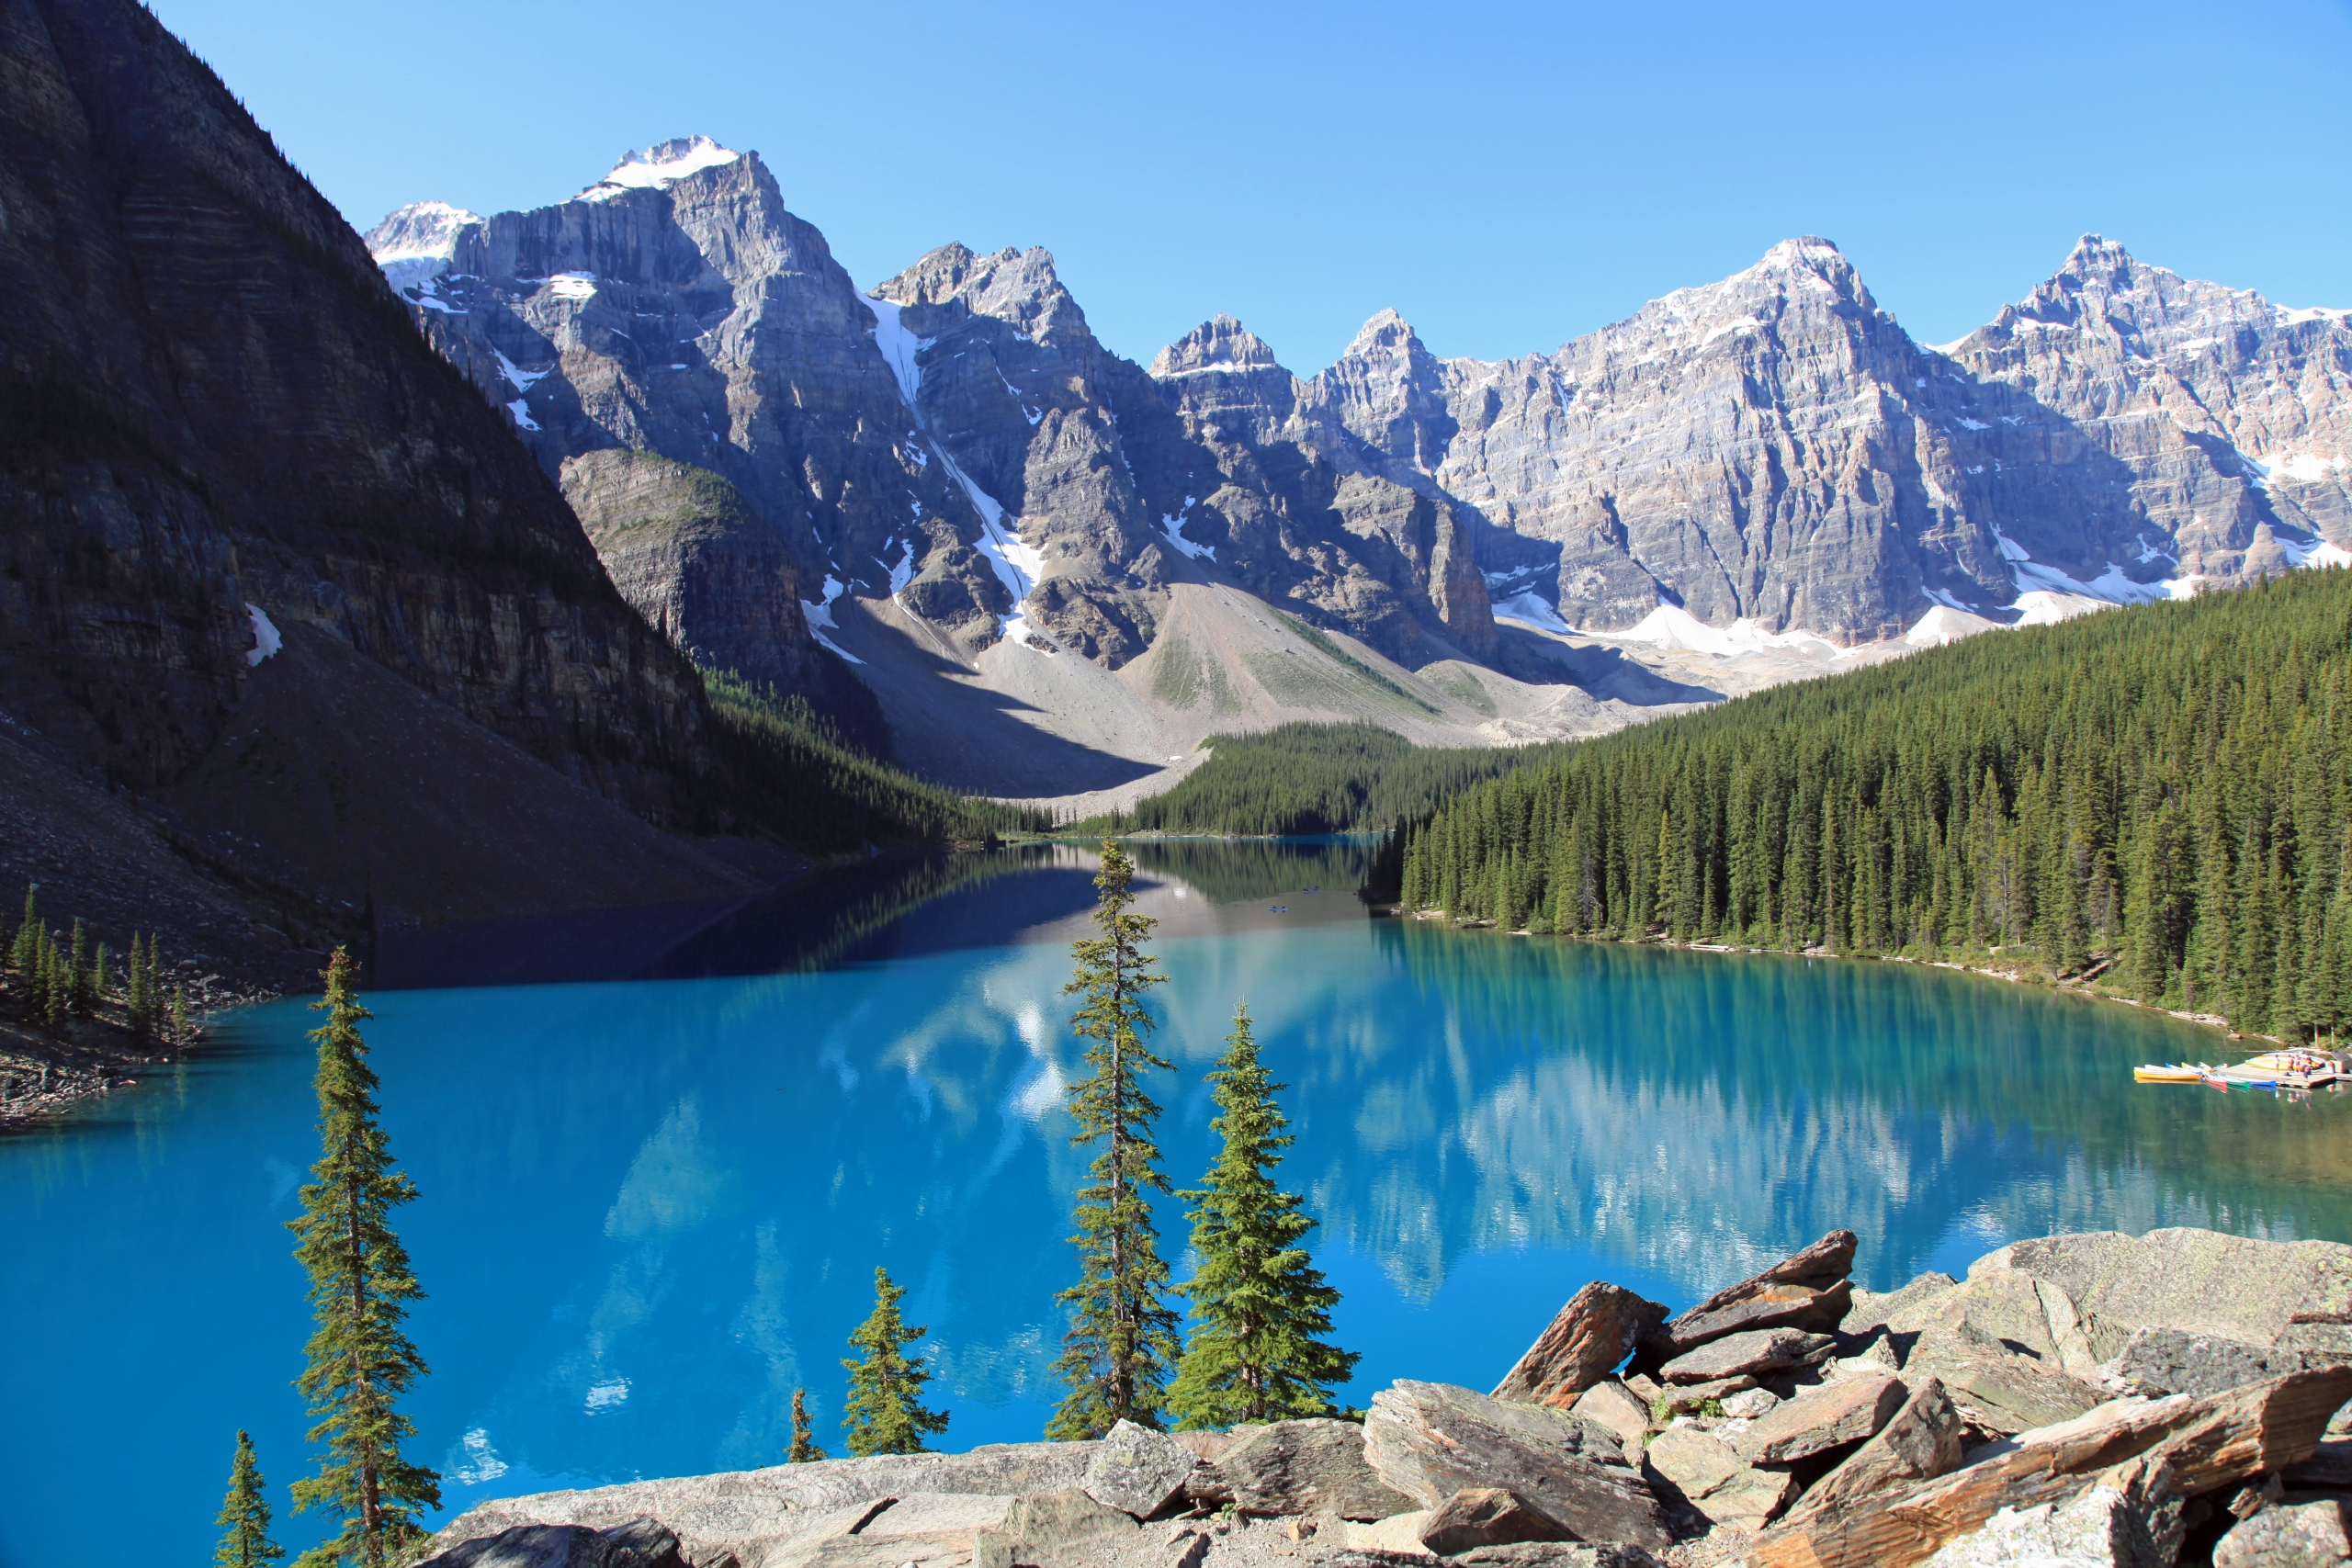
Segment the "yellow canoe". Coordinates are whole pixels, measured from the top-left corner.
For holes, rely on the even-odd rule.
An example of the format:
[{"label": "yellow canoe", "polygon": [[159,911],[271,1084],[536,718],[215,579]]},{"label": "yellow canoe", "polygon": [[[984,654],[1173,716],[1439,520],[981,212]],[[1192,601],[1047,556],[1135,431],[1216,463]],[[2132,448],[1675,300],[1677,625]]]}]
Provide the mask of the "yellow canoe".
[{"label": "yellow canoe", "polygon": [[2134,1070],[2135,1082],[2195,1083],[2200,1081],[2201,1072],[2197,1066],[2171,1065],[2163,1066],[2144,1065]]}]

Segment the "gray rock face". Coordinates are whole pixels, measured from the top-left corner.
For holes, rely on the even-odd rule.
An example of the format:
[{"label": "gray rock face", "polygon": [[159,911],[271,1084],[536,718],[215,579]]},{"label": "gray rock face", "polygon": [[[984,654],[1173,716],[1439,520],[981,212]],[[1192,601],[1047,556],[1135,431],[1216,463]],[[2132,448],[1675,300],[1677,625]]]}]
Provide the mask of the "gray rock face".
[{"label": "gray rock face", "polygon": [[772,1552],[779,1555],[855,1531],[870,1521],[886,1500],[944,1494],[997,1498],[1077,1491],[1100,1445],[1091,1441],[986,1446],[963,1453],[847,1459],[525,1495],[482,1503],[448,1523],[434,1539],[440,1550],[522,1525],[581,1525],[599,1529],[654,1517],[674,1531],[689,1562],[705,1565],[731,1551],[748,1567]]},{"label": "gray rock face", "polygon": [[1270,1515],[1330,1514],[1343,1519],[1374,1520],[1413,1509],[1417,1502],[1381,1482],[1365,1457],[1364,1427],[1350,1421],[1301,1419],[1238,1428],[1213,1460],[1227,1499],[1242,1513]]},{"label": "gray rock face", "polygon": [[1642,1547],[1619,1544],[1555,1543],[1525,1542],[1476,1548],[1453,1557],[1453,1562],[1478,1568],[1657,1568],[1658,1560]]},{"label": "gray rock face", "polygon": [[2145,1396],[2157,1397],[2171,1393],[2211,1394],[2312,1367],[2340,1363],[2335,1357],[2310,1358],[2299,1349],[2257,1346],[2213,1335],[2193,1334],[2176,1329],[2143,1327],[2135,1330],[2106,1369],[2109,1375]]},{"label": "gray rock face", "polygon": [[[813,228],[791,214],[764,164],[699,140],[660,145],[566,204],[482,218],[431,202],[399,210],[370,232],[370,246],[435,345],[502,406],[552,474],[593,452],[641,449],[722,475],[789,552],[808,603],[827,580],[917,615],[970,650],[1008,634],[1118,668],[1150,644],[1166,606],[1165,585],[1200,570],[1375,641],[1385,651],[1426,657],[1424,632],[1476,655],[1495,639],[1472,541],[1433,491],[1375,480],[1358,441],[1336,425],[1319,433],[1331,452],[1290,446],[1272,463],[1188,429],[1181,394],[1101,347],[1043,249],[983,255],[948,244],[862,296]],[[1259,391],[1288,402],[1291,378],[1263,355]],[[1235,506],[1219,510],[1212,496],[1238,486]],[[756,638],[755,622],[722,636]]]},{"label": "gray rock face", "polygon": [[1559,1406],[1567,1405],[1623,1364],[1638,1342],[1663,1324],[1668,1309],[1613,1284],[1597,1280],[1578,1290],[1492,1393],[1494,1398]]},{"label": "gray rock face", "polygon": [[1627,1542],[1661,1550],[1668,1540],[1657,1503],[1611,1433],[1564,1413],[1494,1401],[1465,1389],[1402,1380],[1376,1394],[1365,1426],[1366,1452],[1373,1467],[1387,1484],[1431,1507],[1465,1487],[1505,1487],[1559,1525],[1565,1536],[1582,1540]]}]

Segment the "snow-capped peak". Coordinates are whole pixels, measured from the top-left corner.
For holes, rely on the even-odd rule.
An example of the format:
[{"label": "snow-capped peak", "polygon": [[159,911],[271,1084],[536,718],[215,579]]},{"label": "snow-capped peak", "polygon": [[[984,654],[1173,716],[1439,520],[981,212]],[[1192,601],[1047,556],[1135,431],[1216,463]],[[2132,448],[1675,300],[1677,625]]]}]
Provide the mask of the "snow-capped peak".
[{"label": "snow-capped peak", "polygon": [[389,214],[365,236],[370,254],[396,290],[412,288],[444,270],[453,255],[459,232],[484,220],[477,214],[446,202],[430,200],[406,204]]},{"label": "snow-capped peak", "polygon": [[631,188],[666,188],[679,179],[701,171],[731,164],[743,155],[703,135],[662,141],[642,152],[627,152],[610,173],[574,199],[606,201]]}]

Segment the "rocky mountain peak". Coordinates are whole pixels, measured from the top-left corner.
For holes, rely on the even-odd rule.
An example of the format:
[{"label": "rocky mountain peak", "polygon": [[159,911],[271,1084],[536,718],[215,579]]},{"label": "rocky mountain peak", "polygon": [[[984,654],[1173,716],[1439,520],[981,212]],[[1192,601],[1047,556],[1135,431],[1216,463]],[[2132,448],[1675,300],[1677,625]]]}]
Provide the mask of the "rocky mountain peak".
[{"label": "rocky mountain peak", "polygon": [[605,177],[586,188],[574,199],[596,201],[611,199],[628,190],[645,188],[666,189],[676,181],[704,170],[731,164],[744,156],[706,136],[697,135],[661,141],[642,152],[626,152]]},{"label": "rocky mountain peak", "polygon": [[1009,247],[989,254],[978,254],[958,243],[937,248],[872,291],[876,297],[909,307],[961,305],[971,313],[1006,321],[1025,336],[1046,346],[1061,346],[1091,339],[1091,331],[1078,304],[1058,278],[1051,253],[1040,246],[1021,251]]},{"label": "rocky mountain peak", "polygon": [[1342,357],[1367,358],[1401,353],[1426,352],[1411,327],[1394,308],[1385,308],[1365,321]]},{"label": "rocky mountain peak", "polygon": [[386,216],[364,238],[370,254],[396,290],[412,287],[447,269],[463,230],[484,222],[479,215],[443,201],[426,200],[403,205]]},{"label": "rocky mountain peak", "polygon": [[1149,368],[1155,379],[1222,371],[1253,371],[1280,367],[1271,346],[1231,316],[1220,313],[1159,351]]}]

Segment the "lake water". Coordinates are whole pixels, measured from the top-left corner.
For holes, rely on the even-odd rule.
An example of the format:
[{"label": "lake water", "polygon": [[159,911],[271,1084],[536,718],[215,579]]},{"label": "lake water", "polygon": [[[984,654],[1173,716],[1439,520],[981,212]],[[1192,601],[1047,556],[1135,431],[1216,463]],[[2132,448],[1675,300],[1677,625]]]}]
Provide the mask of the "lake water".
[{"label": "lake water", "polygon": [[[1091,860],[1063,848],[826,876],[712,924],[707,909],[440,934],[379,955],[388,981],[548,975],[553,984],[372,990],[368,1028],[392,1145],[424,1194],[398,1220],[426,1290],[411,1328],[433,1372],[408,1404],[451,1506],[526,1490],[778,1462],[797,1385],[836,1454],[846,1336],[866,1313],[877,1263],[909,1289],[956,1446],[1037,1437],[1051,1404],[1070,1196],[1084,1169],[1058,1103],[1075,1056],[1060,987],[1091,898]],[[1210,1156],[1204,1074],[1245,997],[1299,1137],[1284,1172],[1320,1218],[1319,1261],[1344,1292],[1338,1337],[1364,1356],[1352,1403],[1400,1374],[1490,1387],[1574,1289],[1605,1277],[1679,1305],[1840,1225],[1863,1238],[1857,1273],[1872,1288],[1965,1262],[2015,1234],[2192,1223],[2273,1237],[2352,1239],[2351,1095],[2305,1102],[2131,1083],[2135,1062],[2217,1055],[2219,1037],[2140,1010],[1917,966],[1589,945],[1367,919],[1353,898],[1362,845],[1141,845],[1160,932],[1163,1149],[1181,1187]],[[253,1430],[288,1545],[322,1533],[283,1498],[308,1458],[294,1378],[309,1320],[285,1223],[315,1146],[307,1011],[295,1000],[241,1014],[204,1054],[51,1130],[0,1143],[0,1235],[6,1235],[0,1563],[203,1560],[239,1427]],[[1163,1207],[1162,1236],[1181,1255],[1182,1216]]]}]

